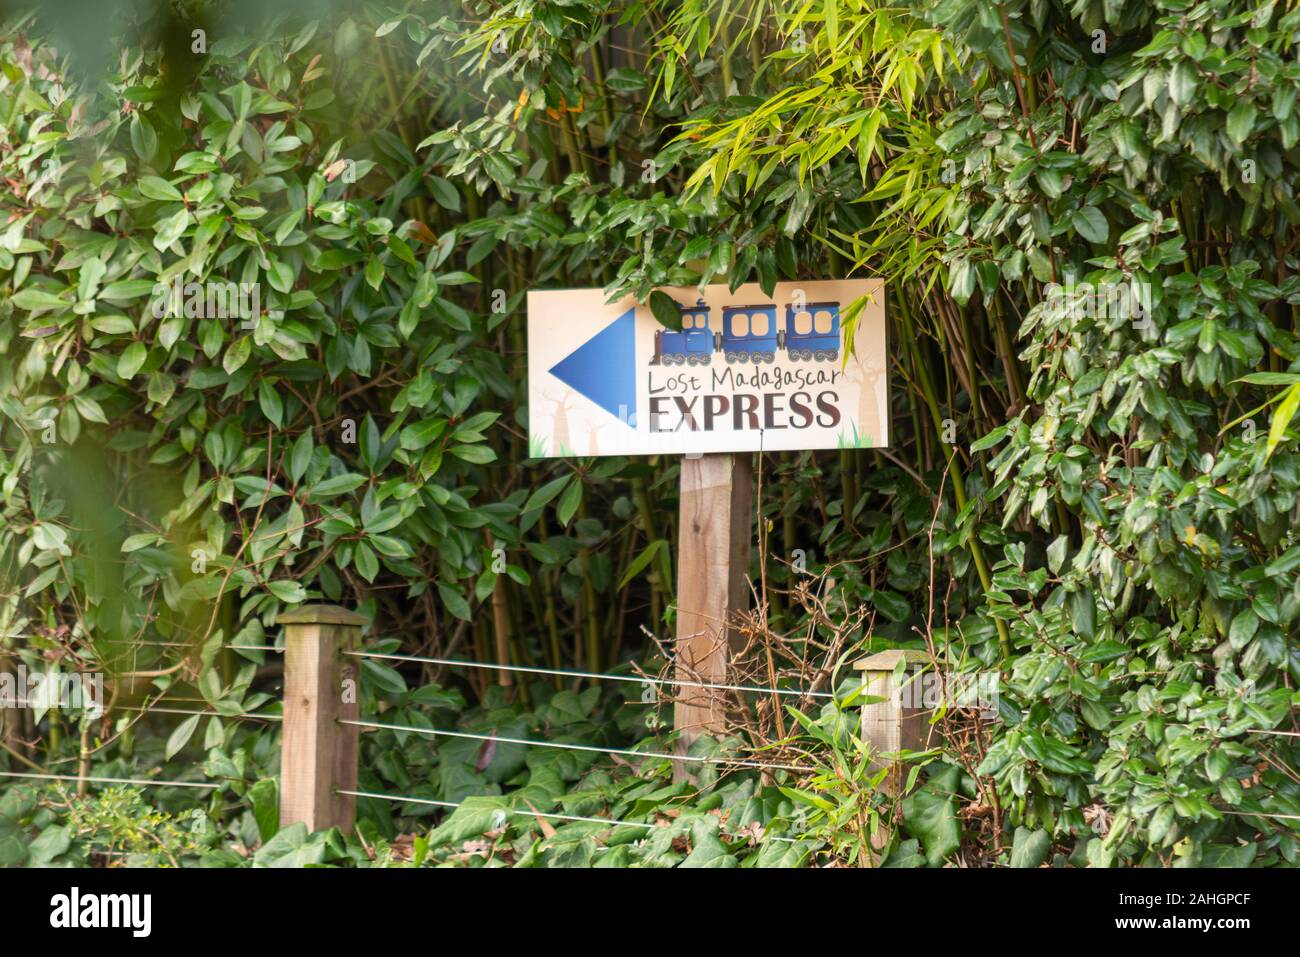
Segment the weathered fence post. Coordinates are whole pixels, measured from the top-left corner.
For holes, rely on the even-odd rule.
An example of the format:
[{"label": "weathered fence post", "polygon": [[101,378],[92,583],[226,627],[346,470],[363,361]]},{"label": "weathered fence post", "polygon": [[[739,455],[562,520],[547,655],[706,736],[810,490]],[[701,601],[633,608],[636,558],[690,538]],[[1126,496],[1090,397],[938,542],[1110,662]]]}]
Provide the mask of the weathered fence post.
[{"label": "weathered fence post", "polygon": [[[928,708],[907,706],[920,700],[918,683],[914,685],[906,703],[902,685],[914,678],[913,667],[931,665],[933,661],[928,652],[911,650],[886,650],[854,663],[854,669],[863,672],[864,694],[885,700],[863,704],[861,723],[862,738],[871,746],[873,754],[895,754],[903,750],[918,751],[925,749],[929,729]],[[873,759],[871,767],[878,770],[887,762],[890,767],[884,783],[885,790],[892,795],[901,796],[905,783],[905,766],[898,761]],[[902,680],[893,677],[899,660],[906,661]]]},{"label": "weathered fence post", "polygon": [[[878,771],[887,765],[888,771],[881,789],[888,797],[901,798],[905,792],[907,766],[891,756],[901,751],[925,750],[929,726],[928,709],[916,706],[919,690],[913,668],[932,664],[932,659],[927,652],[911,650],[886,650],[855,663],[854,668],[863,672],[864,694],[884,700],[865,703],[862,708],[861,735],[872,751],[871,770]],[[871,867],[878,864],[892,837],[892,827],[886,823],[871,835]],[[905,662],[902,678],[895,678],[894,673],[900,660]],[[904,694],[904,684],[912,680],[911,694]],[[892,755],[882,759],[876,755]]]},{"label": "weathered fence post", "polygon": [[[754,496],[751,460],[749,454],[709,454],[682,458],[680,477],[679,563],[677,602],[676,678],[681,681],[725,683],[729,676],[730,656],[737,639],[731,624],[734,614],[747,607],[747,576],[751,543]],[[725,732],[725,694],[717,689],[692,687],[688,684],[675,686],[674,728],[678,731],[677,754],[683,754],[700,734]],[[688,774],[682,762],[675,762],[674,777],[680,780]]]},{"label": "weathered fence post", "polygon": [[339,721],[359,718],[355,660],[344,656],[345,651],[358,649],[361,629],[367,620],[354,612],[334,605],[309,605],[286,612],[277,620],[286,627],[281,772],[281,827],[303,821],[311,832],[335,826],[350,833],[355,823],[355,797],[338,793],[338,789],[356,790],[359,728]]}]

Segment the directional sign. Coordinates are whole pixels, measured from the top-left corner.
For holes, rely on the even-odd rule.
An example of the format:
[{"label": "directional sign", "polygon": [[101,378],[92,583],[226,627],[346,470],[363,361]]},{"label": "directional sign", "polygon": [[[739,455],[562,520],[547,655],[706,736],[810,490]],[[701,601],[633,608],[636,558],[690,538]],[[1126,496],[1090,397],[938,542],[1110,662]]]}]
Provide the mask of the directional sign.
[{"label": "directional sign", "polygon": [[[887,373],[883,283],[880,279],[778,283],[770,298],[755,284],[741,285],[733,294],[726,285],[661,289],[679,304],[681,330],[667,328],[631,297],[610,304],[600,289],[529,292],[528,302],[530,446],[533,457],[588,456],[884,447],[888,442]],[[852,351],[846,349],[845,333],[853,329]]]}]

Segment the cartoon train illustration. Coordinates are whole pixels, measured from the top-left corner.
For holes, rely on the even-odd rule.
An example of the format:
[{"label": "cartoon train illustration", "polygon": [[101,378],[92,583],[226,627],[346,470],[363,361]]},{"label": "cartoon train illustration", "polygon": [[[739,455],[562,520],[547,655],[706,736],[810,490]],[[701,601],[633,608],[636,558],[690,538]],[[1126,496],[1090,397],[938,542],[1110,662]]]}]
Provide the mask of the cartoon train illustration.
[{"label": "cartoon train illustration", "polygon": [[721,331],[712,330],[710,319],[711,309],[701,297],[693,306],[679,305],[682,321],[681,331],[662,329],[655,332],[655,352],[651,364],[674,365],[708,365],[715,353],[722,353],[727,362],[772,363],[783,349],[792,360],[834,361],[840,353],[840,304],[836,302],[785,304],[784,328],[778,329],[776,304],[726,306],[722,308]]}]

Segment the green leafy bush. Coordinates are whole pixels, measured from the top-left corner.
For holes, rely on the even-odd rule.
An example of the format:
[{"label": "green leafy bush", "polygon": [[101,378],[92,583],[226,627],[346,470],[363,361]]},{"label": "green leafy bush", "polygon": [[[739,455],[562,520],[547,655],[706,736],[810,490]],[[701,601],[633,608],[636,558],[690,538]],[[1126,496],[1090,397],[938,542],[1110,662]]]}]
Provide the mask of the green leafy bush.
[{"label": "green leafy bush", "polygon": [[[228,29],[190,60],[139,28],[100,76],[81,77],[41,16],[10,23],[0,50],[4,229],[0,230],[0,474],[4,644],[27,662],[62,660],[109,670],[117,707],[188,692],[229,717],[207,719],[201,750],[239,808],[221,814],[209,861],[298,864],[699,864],[1277,865],[1297,862],[1296,618],[1300,611],[1297,286],[1297,12],[1242,0],[1054,5],[1040,0],[926,0],[887,7],[849,0],[803,8],[654,3],[623,9],[580,3],[432,4]],[[961,669],[1001,675],[998,721],[947,710],[895,815],[841,702],[814,716],[750,703],[746,734],[805,755],[818,771],[774,784],[747,774],[690,788],[607,761],[431,741],[386,730],[367,736],[363,786],[466,804],[424,835],[432,811],[362,799],[363,838],[277,828],[274,733],[235,725],[234,715],[273,708],[274,663],[231,646],[271,641],[276,612],[311,598],[357,603],[377,623],[376,648],[600,670],[653,653],[640,629],[671,634],[676,466],[656,460],[532,462],[523,389],[522,294],[538,286],[596,286],[648,300],[656,285],[813,278],[856,273],[887,277],[892,448],[762,456],[761,635],[791,684],[832,677],[831,635],[866,620],[847,647],[926,646]],[[521,684],[510,698],[488,680],[364,665],[365,713],[446,728],[504,729],[621,746],[656,738],[616,694]],[[120,712],[72,728],[101,769],[192,768],[202,721],[150,724]],[[258,284],[258,314],[245,320],[186,311],[188,281]],[[525,816],[512,794],[545,809],[654,824],[653,832]],[[70,758],[64,718],[44,719],[42,761]],[[16,856],[17,816],[0,817],[0,854]],[[21,824],[24,844],[66,821]],[[807,580],[826,584],[810,612]],[[179,302],[153,306],[179,280]]]}]

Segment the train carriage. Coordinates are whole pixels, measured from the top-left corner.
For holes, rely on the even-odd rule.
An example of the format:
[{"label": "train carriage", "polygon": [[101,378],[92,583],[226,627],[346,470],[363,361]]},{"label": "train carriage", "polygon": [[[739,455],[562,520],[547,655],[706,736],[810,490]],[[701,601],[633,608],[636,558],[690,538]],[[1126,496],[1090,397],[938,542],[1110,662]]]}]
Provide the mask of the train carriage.
[{"label": "train carriage", "polygon": [[709,365],[714,352],[721,351],[728,362],[773,363],[779,350],[786,351],[790,359],[798,361],[834,361],[840,352],[840,305],[837,301],[786,305],[783,328],[778,328],[776,304],[763,304],[722,307],[722,332],[714,332],[710,325],[711,309],[701,297],[693,306],[679,305],[682,321],[680,330],[656,330],[653,364],[672,365]]},{"label": "train carriage", "polygon": [[707,365],[711,361],[712,353],[716,345],[716,338],[709,325],[710,308],[701,297],[694,306],[679,305],[683,327],[680,331],[663,329],[655,332],[655,363],[666,365]]},{"label": "train carriage", "polygon": [[721,347],[727,362],[773,362],[781,344],[777,324],[777,307],[773,304],[760,305],[723,306],[722,315]]},{"label": "train carriage", "polygon": [[838,302],[807,303],[797,308],[795,304],[786,304],[784,346],[790,358],[796,360],[833,361],[838,357],[840,346],[840,306]]}]

